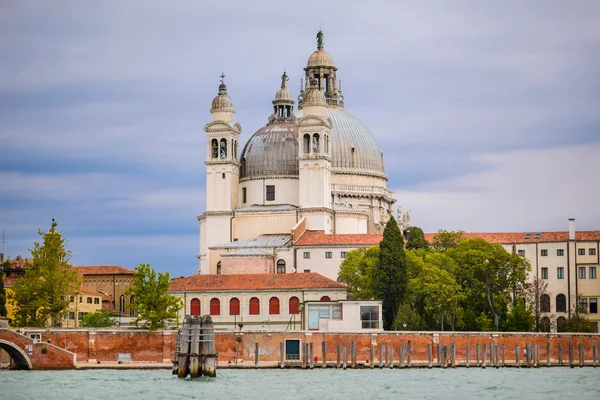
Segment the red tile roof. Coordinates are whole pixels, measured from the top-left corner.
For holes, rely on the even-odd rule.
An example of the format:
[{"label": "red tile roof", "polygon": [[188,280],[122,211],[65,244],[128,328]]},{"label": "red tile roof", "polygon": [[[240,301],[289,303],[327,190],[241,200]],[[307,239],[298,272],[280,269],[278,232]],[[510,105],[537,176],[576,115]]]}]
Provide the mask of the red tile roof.
[{"label": "red tile roof", "polygon": [[176,278],[171,281],[169,291],[229,291],[256,290],[309,289],[346,289],[345,285],[325,277],[317,273],[292,273],[290,274],[234,274],[228,275],[206,274],[198,274],[187,277]]},{"label": "red tile roof", "polygon": [[295,244],[297,246],[371,246],[379,244],[384,236],[380,234],[325,234],[323,230],[315,231],[310,231],[306,230],[301,236]]},{"label": "red tile roof", "polygon": [[73,266],[79,275],[135,275],[137,271],[119,266],[112,266],[104,265],[102,266]]},{"label": "red tile roof", "polygon": [[[560,231],[558,232],[539,232],[539,238],[536,232],[510,232],[482,233],[464,232],[462,237],[467,239],[474,238],[480,238],[492,243],[498,244],[521,243],[533,243],[550,242],[569,241],[569,231]],[[576,234],[576,241],[596,241],[600,240],[600,231],[578,231]],[[425,233],[425,239],[430,243],[432,242],[434,237],[437,233]],[[530,235],[528,239],[526,239],[526,235]]]},{"label": "red tile roof", "polygon": [[3,267],[6,269],[24,269],[27,262],[27,265],[32,265],[32,260],[30,259],[25,259],[21,260],[6,260],[5,263],[9,263],[9,265]]},{"label": "red tile roof", "polygon": [[89,290],[81,288],[77,291],[81,294],[86,294],[100,296],[104,296],[104,294],[99,292]]},{"label": "red tile roof", "polygon": [[5,277],[7,276],[3,277],[3,282],[5,287],[9,287],[13,285],[17,280],[21,278],[22,277]]}]

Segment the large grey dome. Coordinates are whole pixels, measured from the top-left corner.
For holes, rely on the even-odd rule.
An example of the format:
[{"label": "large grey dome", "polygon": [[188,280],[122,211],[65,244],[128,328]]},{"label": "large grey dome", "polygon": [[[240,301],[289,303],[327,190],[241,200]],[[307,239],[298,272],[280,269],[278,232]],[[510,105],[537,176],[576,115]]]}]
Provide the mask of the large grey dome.
[{"label": "large grey dome", "polygon": [[[298,128],[296,124],[282,124],[278,123],[265,126],[255,133],[248,141],[242,152],[241,158],[242,164],[240,179],[270,176],[298,176]],[[351,173],[375,175],[385,177],[384,170],[383,154],[370,131],[362,122],[343,110],[330,108],[326,113],[332,120],[331,143],[332,168],[334,173]],[[302,117],[302,111],[298,111],[298,117]]]}]

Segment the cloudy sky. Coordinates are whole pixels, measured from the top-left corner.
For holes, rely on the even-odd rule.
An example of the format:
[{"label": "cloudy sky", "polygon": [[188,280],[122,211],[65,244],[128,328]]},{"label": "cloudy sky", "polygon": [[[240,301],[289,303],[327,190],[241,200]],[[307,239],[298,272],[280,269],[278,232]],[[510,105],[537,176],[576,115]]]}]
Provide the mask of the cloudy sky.
[{"label": "cloudy sky", "polygon": [[297,94],[306,60],[315,48],[315,36],[320,23],[325,33],[325,46],[340,70],[347,110],[368,125],[385,153],[389,185],[403,208],[412,210],[412,221],[426,230],[459,229],[470,231],[527,231],[566,230],[568,217],[576,217],[578,229],[600,229],[600,1],[594,1],[338,1],[126,1],[49,1],[3,0],[0,4],[0,228],[4,231],[6,256],[27,255],[39,228],[47,230],[53,216],[69,242],[74,264],[117,264],[132,268],[143,261],[175,275],[191,274],[197,270],[198,216],[204,209],[204,124],[210,120],[209,105],[217,90],[219,74],[223,71],[243,129],[242,141],[266,123],[283,69],[287,70],[292,91]]}]

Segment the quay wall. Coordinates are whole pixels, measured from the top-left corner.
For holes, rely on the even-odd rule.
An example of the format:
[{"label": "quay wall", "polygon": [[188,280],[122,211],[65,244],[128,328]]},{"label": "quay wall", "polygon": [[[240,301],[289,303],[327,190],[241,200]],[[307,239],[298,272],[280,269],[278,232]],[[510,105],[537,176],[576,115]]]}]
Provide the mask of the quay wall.
[{"label": "quay wall", "polygon": [[[558,359],[558,344],[562,345],[564,362],[568,360],[569,342],[574,344],[575,359],[578,359],[578,347],[580,343],[584,344],[586,360],[593,360],[593,346],[600,346],[600,334],[544,333],[468,332],[393,332],[371,333],[325,333],[306,331],[249,331],[244,333],[220,332],[215,333],[215,344],[220,362],[234,362],[237,353],[239,362],[252,363],[255,359],[255,343],[259,344],[259,361],[275,362],[279,360],[280,344],[286,340],[298,340],[302,343],[313,343],[315,358],[322,359],[321,343],[325,340],[327,349],[327,360],[331,362],[337,359],[336,347],[339,342],[342,347],[348,345],[348,360],[352,341],[356,344],[357,361],[363,363],[369,359],[371,344],[375,346],[375,362],[378,362],[380,345],[393,347],[393,356],[397,363],[399,355],[399,347],[411,342],[413,363],[426,362],[428,358],[427,344],[432,344],[433,357],[436,358],[438,344],[449,346],[451,342],[455,343],[457,360],[464,360],[467,342],[470,347],[470,361],[475,362],[476,346],[486,344],[489,362],[490,343],[505,345],[507,361],[515,359],[515,345],[519,344],[521,353],[519,357],[523,361],[523,352],[527,342],[532,345],[539,344],[540,349],[539,360],[547,360],[546,347],[549,341],[553,360]],[[78,363],[116,362],[118,353],[130,354],[132,362],[167,362],[172,361],[176,343],[176,331],[170,330],[151,332],[139,329],[27,329],[25,333],[31,332],[40,333],[42,342],[50,341],[54,345],[76,354]]]}]

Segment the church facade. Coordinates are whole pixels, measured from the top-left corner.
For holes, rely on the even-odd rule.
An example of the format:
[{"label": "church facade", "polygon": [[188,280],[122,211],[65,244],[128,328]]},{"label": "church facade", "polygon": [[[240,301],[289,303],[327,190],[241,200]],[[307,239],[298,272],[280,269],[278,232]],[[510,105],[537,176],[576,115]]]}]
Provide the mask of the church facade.
[{"label": "church facade", "polygon": [[368,128],[345,110],[345,101],[333,59],[324,49],[323,35],[320,31],[317,36],[317,49],[308,58],[298,99],[298,108],[287,86],[288,76],[284,71],[280,86],[269,108],[271,113],[266,124],[255,133],[241,146],[242,127],[235,119],[234,105],[222,80],[211,108],[211,121],[206,124],[206,211],[198,218],[200,225],[199,273],[276,273],[281,262],[288,266],[278,271],[297,272],[297,253],[294,243],[306,231],[322,231],[324,235],[381,234],[392,213],[395,197],[387,188],[388,177],[385,172],[383,153]]}]

